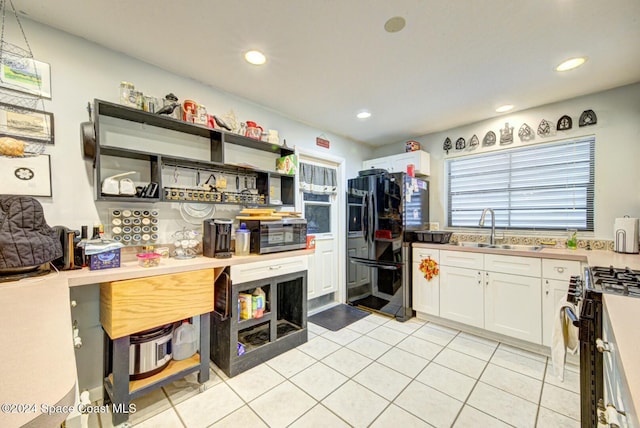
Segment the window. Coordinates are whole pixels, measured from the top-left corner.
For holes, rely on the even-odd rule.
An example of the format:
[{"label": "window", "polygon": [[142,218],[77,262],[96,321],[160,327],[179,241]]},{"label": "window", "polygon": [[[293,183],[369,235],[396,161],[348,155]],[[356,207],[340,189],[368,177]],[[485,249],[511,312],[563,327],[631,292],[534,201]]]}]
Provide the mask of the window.
[{"label": "window", "polygon": [[487,154],[462,157],[446,161],[448,208],[448,225],[454,227],[479,227],[479,219],[484,208],[492,208],[495,213],[496,227],[518,229],[561,230],[572,228],[584,231],[593,231],[594,193],[594,156],[595,136],[589,136],[572,140],[499,151]]},{"label": "window", "polygon": [[303,192],[304,210],[304,215],[307,220],[307,225],[308,233],[310,234],[331,233],[331,195],[319,195],[306,192]]},{"label": "window", "polygon": [[321,165],[301,162],[299,175],[300,187],[303,198],[303,212],[304,216],[307,220],[307,230],[310,235],[327,234],[332,232],[332,204],[335,200],[335,195],[337,191],[337,173],[335,168],[327,167]]}]

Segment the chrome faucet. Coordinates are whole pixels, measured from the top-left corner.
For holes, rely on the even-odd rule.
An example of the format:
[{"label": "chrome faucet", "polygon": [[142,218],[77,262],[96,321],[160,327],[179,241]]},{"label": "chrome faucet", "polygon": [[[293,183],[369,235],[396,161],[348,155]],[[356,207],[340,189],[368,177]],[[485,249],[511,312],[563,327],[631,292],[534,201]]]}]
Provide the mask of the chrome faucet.
[{"label": "chrome faucet", "polygon": [[491,226],[490,245],[494,245],[495,243],[495,214],[492,208],[485,208],[482,213],[479,223],[479,227],[484,227],[485,217],[487,212],[491,212]]}]

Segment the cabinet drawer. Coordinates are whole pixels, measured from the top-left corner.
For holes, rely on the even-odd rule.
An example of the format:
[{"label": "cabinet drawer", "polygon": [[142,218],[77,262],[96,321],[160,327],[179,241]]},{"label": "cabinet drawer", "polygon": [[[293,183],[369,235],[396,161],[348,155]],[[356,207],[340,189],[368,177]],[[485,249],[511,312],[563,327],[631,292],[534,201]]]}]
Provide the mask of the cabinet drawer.
[{"label": "cabinet drawer", "polygon": [[231,279],[234,284],[272,277],[277,275],[281,275],[308,270],[308,256],[296,256],[294,257],[287,257],[277,260],[269,260],[230,266],[230,271]]},{"label": "cabinet drawer", "polygon": [[480,253],[456,251],[440,250],[440,264],[448,266],[458,267],[482,270],[484,269],[484,254]]},{"label": "cabinet drawer", "polygon": [[146,277],[100,284],[100,320],[105,330],[113,340],[118,338],[155,327],[213,311],[214,287],[214,268],[196,271]]},{"label": "cabinet drawer", "polygon": [[569,280],[571,276],[582,275],[581,264],[579,261],[574,261],[554,259],[542,259],[542,273],[544,278],[562,280]]},{"label": "cabinet drawer", "polygon": [[421,260],[428,257],[440,264],[440,250],[431,249],[427,248],[412,248],[412,261],[415,262],[420,263]]},{"label": "cabinet drawer", "polygon": [[524,257],[516,256],[508,256],[491,254],[487,254],[485,257],[485,270],[488,271],[527,276],[540,277],[541,275],[541,262],[539,258]]}]

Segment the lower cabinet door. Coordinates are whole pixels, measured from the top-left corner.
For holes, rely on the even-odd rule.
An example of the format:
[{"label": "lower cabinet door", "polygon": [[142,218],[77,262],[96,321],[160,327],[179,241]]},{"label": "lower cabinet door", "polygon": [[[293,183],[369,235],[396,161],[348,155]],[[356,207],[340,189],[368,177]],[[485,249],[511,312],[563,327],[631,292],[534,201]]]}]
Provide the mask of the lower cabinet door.
[{"label": "lower cabinet door", "polygon": [[485,272],[485,329],[533,343],[542,344],[542,333],[541,318],[542,314],[541,303],[541,281],[539,277],[532,277],[490,272]]},{"label": "lower cabinet door", "polygon": [[567,298],[567,294],[569,279],[565,280],[546,279],[542,279],[542,344],[546,346],[551,346],[552,342],[552,334],[555,323],[559,315],[560,307],[559,303],[563,297]]},{"label": "lower cabinet door", "polygon": [[481,328],[484,328],[484,297],[483,276],[482,271],[473,269],[461,268],[449,266],[440,266],[440,316],[444,318]]},{"label": "lower cabinet door", "polygon": [[435,276],[428,281],[420,270],[420,262],[413,262],[413,269],[412,300],[412,309],[418,312],[439,316],[439,300],[440,276]]}]

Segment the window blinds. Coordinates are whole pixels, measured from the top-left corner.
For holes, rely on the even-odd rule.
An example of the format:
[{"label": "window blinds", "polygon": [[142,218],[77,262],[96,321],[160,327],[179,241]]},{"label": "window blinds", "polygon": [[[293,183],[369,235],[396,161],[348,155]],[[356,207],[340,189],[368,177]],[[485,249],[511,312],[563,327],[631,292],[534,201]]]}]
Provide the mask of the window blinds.
[{"label": "window blinds", "polygon": [[563,230],[573,228],[584,231],[593,231],[594,189],[594,156],[595,136],[588,136],[576,139],[563,141],[458,158],[447,161],[448,225],[455,227],[477,227],[483,208],[492,208],[496,216],[496,227],[518,229]]}]

